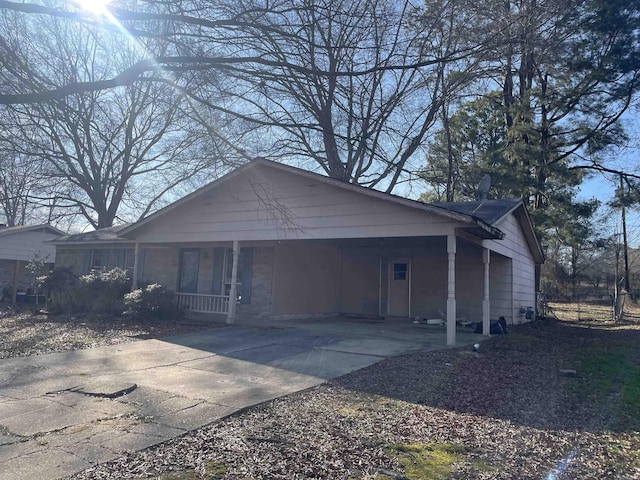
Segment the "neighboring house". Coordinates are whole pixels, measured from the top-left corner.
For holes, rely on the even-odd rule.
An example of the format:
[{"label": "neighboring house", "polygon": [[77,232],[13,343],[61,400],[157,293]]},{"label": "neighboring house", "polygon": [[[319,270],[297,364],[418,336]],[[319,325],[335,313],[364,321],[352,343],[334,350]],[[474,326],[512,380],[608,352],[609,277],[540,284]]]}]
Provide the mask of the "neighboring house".
[{"label": "neighboring house", "polygon": [[0,225],[0,298],[6,301],[10,300],[15,303],[16,299],[22,299],[22,295],[33,289],[35,279],[29,270],[25,268],[30,261],[41,260],[47,263],[52,268],[55,261],[56,249],[49,241],[64,235],[65,233],[49,225],[45,225],[7,227]]},{"label": "neighboring house", "polygon": [[180,305],[193,311],[226,314],[230,323],[237,317],[294,316],[337,314],[387,317],[399,319],[447,317],[447,343],[454,344],[456,318],[463,314],[470,321],[485,321],[503,316],[512,324],[524,320],[521,310],[535,306],[537,274],[544,258],[525,207],[520,200],[487,200],[465,203],[425,204],[353,185],[279,163],[257,159],[134,224],[56,239],[59,265],[71,266],[80,274],[95,268],[118,266],[129,268],[138,282],[157,282],[175,291]]}]

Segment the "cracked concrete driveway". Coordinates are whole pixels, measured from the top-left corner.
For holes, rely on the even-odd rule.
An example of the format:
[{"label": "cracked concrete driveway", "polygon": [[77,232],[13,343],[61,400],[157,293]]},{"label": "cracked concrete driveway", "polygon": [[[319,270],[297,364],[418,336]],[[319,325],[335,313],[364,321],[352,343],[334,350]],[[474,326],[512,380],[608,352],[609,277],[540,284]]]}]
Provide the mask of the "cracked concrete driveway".
[{"label": "cracked concrete driveway", "polygon": [[[377,362],[386,357],[423,349],[443,348],[445,341],[444,330],[410,323],[392,324],[376,321],[357,321],[344,319],[272,324],[270,328],[236,326],[159,340],[149,340],[73,352],[0,360],[0,480],[49,479],[64,477],[98,463],[165,441],[251,405],[304,389]],[[459,344],[470,344],[479,339],[475,334],[458,334]]]}]

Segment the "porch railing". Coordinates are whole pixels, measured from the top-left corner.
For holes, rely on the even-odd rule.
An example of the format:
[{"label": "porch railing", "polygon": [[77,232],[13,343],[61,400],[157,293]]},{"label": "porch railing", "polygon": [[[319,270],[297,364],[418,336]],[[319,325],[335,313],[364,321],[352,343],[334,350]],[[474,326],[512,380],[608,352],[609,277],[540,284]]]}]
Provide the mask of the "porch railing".
[{"label": "porch railing", "polygon": [[229,307],[229,297],[222,295],[197,294],[176,292],[175,295],[176,302],[179,307],[193,312],[206,313],[227,314]]}]

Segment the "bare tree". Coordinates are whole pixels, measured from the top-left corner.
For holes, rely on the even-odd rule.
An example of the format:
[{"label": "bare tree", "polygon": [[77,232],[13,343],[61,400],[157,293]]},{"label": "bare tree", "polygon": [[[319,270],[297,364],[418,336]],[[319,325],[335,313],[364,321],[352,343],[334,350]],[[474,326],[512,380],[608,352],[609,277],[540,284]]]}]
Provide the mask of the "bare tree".
[{"label": "bare tree", "polygon": [[[9,123],[5,131],[12,133],[4,139],[18,153],[41,162],[41,171],[50,179],[62,181],[67,187],[65,191],[58,190],[55,195],[56,209],[70,209],[80,214],[95,228],[111,226],[117,218],[128,220],[144,215],[158,206],[174,188],[186,182],[198,180],[198,175],[211,167],[217,159],[216,151],[205,151],[200,145],[207,132],[192,121],[191,106],[184,96],[169,84],[146,82],[103,91],[99,90],[77,93],[49,102],[10,106],[7,113]],[[103,35],[91,25],[71,24],[50,18],[25,20],[17,17],[13,19],[14,30],[24,33],[13,40],[20,43],[26,35],[34,43],[33,54],[24,58],[25,70],[40,72],[56,82],[98,81],[124,65],[135,63],[139,56],[135,45]]]},{"label": "bare tree", "polygon": [[33,201],[32,196],[37,194],[42,185],[42,180],[37,169],[28,158],[18,155],[14,155],[10,152],[0,152],[0,211],[4,218],[4,222],[9,226],[25,225],[31,219],[33,210],[36,206]]},{"label": "bare tree", "polygon": [[[228,114],[246,123],[261,126],[260,134],[267,130],[273,140],[261,154],[275,157],[306,159],[307,167],[318,168],[331,177],[350,182],[391,191],[404,174],[413,169],[408,162],[414,153],[421,148],[445,99],[470,83],[480,58],[478,44],[469,44],[469,38],[461,35],[455,10],[457,2],[443,2],[427,10],[417,11],[407,2],[392,2],[385,0],[316,0],[271,2],[267,10],[262,1],[229,2],[227,16],[246,23],[241,36],[226,45],[230,56],[237,57],[248,53],[264,62],[248,62],[224,68],[226,79],[212,84],[219,98],[227,98],[226,105],[210,103],[211,109],[225,108]],[[420,29],[411,24],[418,15],[420,19]]]},{"label": "bare tree", "polygon": [[[20,54],[20,45],[0,44],[0,52],[5,52],[5,71],[13,88],[0,96],[0,104],[35,103],[140,82],[170,82],[202,107],[225,117],[234,131],[243,132],[245,155],[259,154],[301,162],[340,180],[390,190],[414,169],[409,160],[423,146],[444,101],[474,80],[485,46],[464,31],[468,19],[457,13],[464,0],[450,0],[416,8],[410,1],[372,0],[278,0],[206,1],[191,0],[167,3],[154,1],[138,2],[135,9],[112,8],[113,18],[134,40],[145,47],[145,56],[98,79],[52,79],[45,75],[31,75]],[[0,6],[29,16],[42,15],[57,18],[68,24],[98,21],[62,5],[47,6],[0,1]],[[115,28],[114,22],[102,25],[107,30]],[[156,46],[159,37],[163,48]]]}]

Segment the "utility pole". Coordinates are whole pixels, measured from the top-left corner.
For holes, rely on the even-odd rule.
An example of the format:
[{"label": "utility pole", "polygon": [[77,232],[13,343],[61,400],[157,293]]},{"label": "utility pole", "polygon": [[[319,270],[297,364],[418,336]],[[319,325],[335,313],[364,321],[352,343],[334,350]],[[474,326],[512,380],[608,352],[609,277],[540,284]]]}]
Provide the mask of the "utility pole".
[{"label": "utility pole", "polygon": [[626,214],[626,206],[625,208],[626,198],[622,172],[619,176],[620,180],[620,193],[621,213],[623,233],[623,253],[624,257],[625,277],[624,275],[625,283],[625,289],[628,295],[631,295],[630,276],[629,268],[628,245],[627,235]]}]

